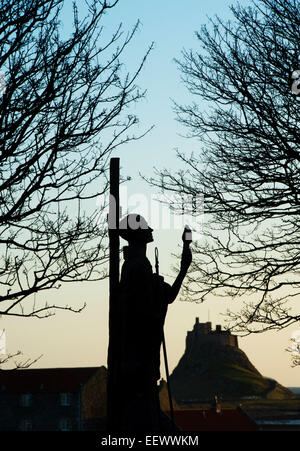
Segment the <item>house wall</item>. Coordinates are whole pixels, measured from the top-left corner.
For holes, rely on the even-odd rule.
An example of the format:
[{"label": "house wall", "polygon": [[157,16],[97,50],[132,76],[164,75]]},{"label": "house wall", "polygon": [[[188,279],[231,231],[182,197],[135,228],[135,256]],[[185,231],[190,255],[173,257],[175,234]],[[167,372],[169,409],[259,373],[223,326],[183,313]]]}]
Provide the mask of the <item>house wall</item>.
[{"label": "house wall", "polygon": [[81,398],[82,406],[82,420],[85,424],[87,421],[91,421],[97,419],[102,419],[106,417],[107,395],[106,391],[107,385],[107,369],[104,367],[100,367],[98,371],[86,382],[82,388]]}]

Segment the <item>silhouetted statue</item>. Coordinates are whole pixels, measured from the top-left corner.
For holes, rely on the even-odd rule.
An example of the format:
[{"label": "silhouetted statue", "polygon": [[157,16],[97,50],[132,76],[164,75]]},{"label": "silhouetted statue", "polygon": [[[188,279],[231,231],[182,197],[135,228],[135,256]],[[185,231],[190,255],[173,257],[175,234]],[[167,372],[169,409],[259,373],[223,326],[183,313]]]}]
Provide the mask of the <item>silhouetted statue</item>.
[{"label": "silhouetted statue", "polygon": [[188,245],[191,240],[186,240],[183,248],[180,271],[173,285],[167,284],[162,277],[155,274],[149,261],[146,256],[146,245],[153,241],[152,230],[143,217],[136,214],[130,214],[120,222],[120,236],[128,242],[128,246],[124,247],[124,263],[122,267],[120,286],[120,324],[119,339],[121,355],[119,369],[122,387],[120,391],[120,430],[130,432],[153,432],[162,430],[162,426],[157,383],[160,378],[160,351],[163,335],[163,328],[168,305],[175,300],[192,259],[191,252]]}]

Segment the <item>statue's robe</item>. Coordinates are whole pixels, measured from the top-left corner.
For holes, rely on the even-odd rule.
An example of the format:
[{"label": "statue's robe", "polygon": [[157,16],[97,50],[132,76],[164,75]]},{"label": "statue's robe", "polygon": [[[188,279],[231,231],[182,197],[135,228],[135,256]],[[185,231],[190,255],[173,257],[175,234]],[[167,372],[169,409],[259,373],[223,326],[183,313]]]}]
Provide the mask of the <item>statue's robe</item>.
[{"label": "statue's robe", "polygon": [[118,379],[120,407],[119,416],[120,431],[135,432],[156,432],[162,430],[161,417],[157,382],[160,378],[160,352],[163,335],[163,328],[168,306],[171,301],[171,286],[153,272],[151,264],[144,254],[127,247],[124,250],[124,261],[121,274],[119,304],[119,323],[120,327],[118,340],[119,346]]}]

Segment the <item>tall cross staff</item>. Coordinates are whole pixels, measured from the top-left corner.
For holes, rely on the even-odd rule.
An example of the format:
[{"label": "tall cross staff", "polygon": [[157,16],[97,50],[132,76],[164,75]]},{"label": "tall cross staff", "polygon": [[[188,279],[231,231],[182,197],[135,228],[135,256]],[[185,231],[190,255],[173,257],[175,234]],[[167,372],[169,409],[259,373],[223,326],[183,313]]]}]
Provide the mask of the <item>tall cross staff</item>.
[{"label": "tall cross staff", "polygon": [[110,192],[108,222],[109,242],[109,336],[108,357],[107,361],[108,365],[107,394],[107,427],[108,431],[114,431],[118,430],[118,381],[117,376],[118,370],[117,365],[119,361],[118,331],[119,313],[118,315],[119,297],[119,229],[120,212],[119,193],[120,171],[120,158],[111,158],[110,163]]}]

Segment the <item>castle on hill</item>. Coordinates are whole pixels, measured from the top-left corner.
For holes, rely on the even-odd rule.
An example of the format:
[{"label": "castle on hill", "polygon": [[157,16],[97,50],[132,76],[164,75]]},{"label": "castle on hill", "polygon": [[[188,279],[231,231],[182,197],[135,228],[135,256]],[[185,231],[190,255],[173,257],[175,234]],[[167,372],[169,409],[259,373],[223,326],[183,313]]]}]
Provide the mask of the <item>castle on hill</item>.
[{"label": "castle on hill", "polygon": [[286,388],[282,386],[272,379],[263,376],[250,361],[245,353],[239,348],[238,337],[232,334],[229,330],[223,330],[219,324],[213,331],[211,322],[201,323],[197,317],[192,330],[187,332],[185,350],[177,365],[170,376],[172,392],[178,404],[190,404],[210,401],[215,396],[224,400],[257,398],[282,399],[290,399],[295,396]]}]

